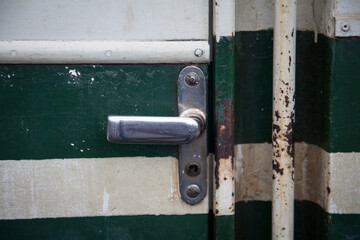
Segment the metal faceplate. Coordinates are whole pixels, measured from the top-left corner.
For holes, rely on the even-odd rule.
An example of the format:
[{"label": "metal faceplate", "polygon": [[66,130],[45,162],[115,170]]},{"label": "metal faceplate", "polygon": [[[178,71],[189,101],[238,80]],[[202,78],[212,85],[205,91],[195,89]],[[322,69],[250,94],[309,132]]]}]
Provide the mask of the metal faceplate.
[{"label": "metal faceplate", "polygon": [[150,144],[174,144],[179,145],[179,160],[178,169],[180,194],[185,202],[193,205],[202,201],[207,193],[207,149],[206,118],[206,80],[204,74],[201,69],[195,66],[186,66],[179,74],[177,82],[178,117],[138,116],[109,116],[108,120],[107,139],[111,142],[117,143]]},{"label": "metal faceplate", "polygon": [[[178,166],[179,170],[179,181],[180,192],[183,200],[189,204],[196,204],[202,201],[205,197],[207,193],[207,139],[206,122],[203,122],[203,129],[199,137],[190,143],[179,145],[179,162]],[[195,66],[187,66],[180,72],[177,85],[178,89],[178,106],[179,116],[194,117],[201,115],[203,115],[203,119],[198,121],[205,121],[206,117],[206,79],[201,69]]]}]

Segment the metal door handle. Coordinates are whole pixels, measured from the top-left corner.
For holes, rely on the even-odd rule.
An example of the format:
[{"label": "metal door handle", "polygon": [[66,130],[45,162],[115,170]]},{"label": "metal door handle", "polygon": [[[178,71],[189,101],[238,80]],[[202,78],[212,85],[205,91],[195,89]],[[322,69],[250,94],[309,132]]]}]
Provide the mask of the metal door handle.
[{"label": "metal door handle", "polygon": [[121,143],[152,144],[166,144],[179,145],[178,158],[179,159],[178,166],[179,188],[182,198],[186,203],[194,205],[200,203],[205,197],[207,193],[207,143],[206,120],[206,78],[202,70],[196,66],[187,66],[180,71],[177,81],[177,99],[179,116],[170,117],[142,116],[109,116],[108,121],[107,138],[110,142]]},{"label": "metal door handle", "polygon": [[108,141],[118,143],[154,144],[167,144],[174,145],[190,143],[199,137],[205,125],[205,114],[198,113],[188,117],[185,115],[178,117],[168,117],[122,116],[108,116],[108,126],[107,137]]}]

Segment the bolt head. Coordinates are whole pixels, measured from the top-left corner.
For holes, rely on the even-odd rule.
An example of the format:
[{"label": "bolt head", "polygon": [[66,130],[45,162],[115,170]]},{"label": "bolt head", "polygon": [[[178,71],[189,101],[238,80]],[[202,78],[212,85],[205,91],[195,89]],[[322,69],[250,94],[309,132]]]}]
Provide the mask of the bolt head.
[{"label": "bolt head", "polygon": [[191,72],[185,75],[185,81],[188,85],[193,86],[194,86],[198,85],[200,81],[200,77],[197,73],[193,72]]},{"label": "bolt head", "polygon": [[203,50],[201,49],[197,49],[194,51],[194,55],[197,57],[201,57],[203,54]]},{"label": "bolt head", "polygon": [[199,186],[194,184],[192,184],[188,186],[186,190],[186,195],[191,198],[197,198],[200,194],[201,192]]},{"label": "bolt head", "polygon": [[350,24],[347,22],[343,22],[341,25],[341,30],[344,32],[348,32],[350,29]]}]

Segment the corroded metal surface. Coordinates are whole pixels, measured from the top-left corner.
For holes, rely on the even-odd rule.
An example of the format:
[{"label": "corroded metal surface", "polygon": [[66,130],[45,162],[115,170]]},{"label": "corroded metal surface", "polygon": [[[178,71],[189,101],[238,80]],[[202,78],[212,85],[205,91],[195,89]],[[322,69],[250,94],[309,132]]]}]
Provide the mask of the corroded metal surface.
[{"label": "corroded metal surface", "polygon": [[273,125],[272,129],[273,159],[273,190],[272,213],[272,239],[293,239],[294,185],[294,133],[295,113],[294,109],[295,101],[295,56],[296,34],[296,0],[276,0],[275,5],[274,49],[273,88]]}]

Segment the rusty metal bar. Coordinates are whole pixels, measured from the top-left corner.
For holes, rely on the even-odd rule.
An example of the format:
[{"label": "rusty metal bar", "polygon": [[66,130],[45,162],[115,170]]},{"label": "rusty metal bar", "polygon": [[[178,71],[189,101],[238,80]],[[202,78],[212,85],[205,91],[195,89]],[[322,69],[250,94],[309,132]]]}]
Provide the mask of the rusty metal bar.
[{"label": "rusty metal bar", "polygon": [[214,186],[213,209],[215,217],[214,226],[214,239],[229,240],[235,239],[235,165],[233,156],[234,152],[234,94],[235,72],[234,58],[235,46],[235,39],[234,35],[235,27],[235,0],[213,0],[213,33],[215,38],[213,44],[213,67],[214,85],[215,141]]},{"label": "rusty metal bar", "polygon": [[273,59],[273,130],[272,134],[273,154],[273,189],[272,212],[272,239],[293,239],[294,207],[294,134],[295,112],[294,108],[295,102],[294,96],[295,88],[295,60],[296,38],[296,0],[275,0],[274,46]]}]

